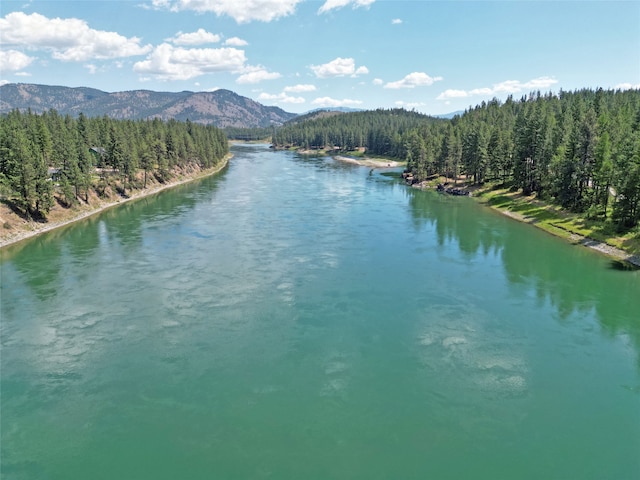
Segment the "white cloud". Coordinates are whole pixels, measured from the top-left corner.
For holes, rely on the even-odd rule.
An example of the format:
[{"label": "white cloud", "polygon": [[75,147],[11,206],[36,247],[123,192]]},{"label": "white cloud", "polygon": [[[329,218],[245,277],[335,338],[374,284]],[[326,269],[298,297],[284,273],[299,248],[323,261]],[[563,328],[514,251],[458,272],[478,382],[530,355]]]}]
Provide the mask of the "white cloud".
[{"label": "white cloud", "polygon": [[624,82],[624,83],[617,84],[614,88],[614,89],[618,90],[623,90],[640,89],[640,84],[635,84],[635,85],[628,82]]},{"label": "white cloud", "polygon": [[299,84],[292,86],[288,86],[284,88],[284,92],[293,93],[311,92],[316,90],[316,86],[309,84]]},{"label": "white cloud", "polygon": [[187,80],[208,73],[227,71],[241,71],[246,60],[244,51],[233,48],[221,48],[187,49],[173,46],[167,43],[163,43],[155,48],[144,61],[136,62],[133,67],[134,71],[140,74],[151,75],[160,80]]},{"label": "white cloud", "polygon": [[320,97],[312,101],[312,104],[322,106],[330,107],[353,106],[360,105],[364,102],[358,100],[346,99],[340,100],[329,97]]},{"label": "white cloud", "polygon": [[491,90],[493,92],[499,93],[506,92],[516,92],[521,90],[520,85],[522,84],[518,81],[512,80],[509,80],[495,84]]},{"label": "white cloud", "polygon": [[371,5],[376,0],[326,0],[322,6],[318,11],[319,14],[325,13],[331,10],[336,9],[342,8],[349,5],[352,5],[352,8],[367,7]]},{"label": "white cloud", "polygon": [[248,42],[238,37],[231,37],[224,42],[224,45],[238,47],[247,46]]},{"label": "white cloud", "polygon": [[409,74],[402,79],[398,81],[392,82],[387,83],[384,88],[394,89],[407,88],[413,88],[417,86],[431,86],[434,82],[443,80],[443,77],[432,77],[425,73],[421,72],[414,72]]},{"label": "white cloud", "polygon": [[262,93],[258,96],[258,100],[263,101],[268,101],[276,103],[281,103],[298,104],[305,103],[305,99],[301,97],[296,97],[290,96],[283,92],[279,94],[272,94]]},{"label": "white cloud", "polygon": [[489,96],[507,93],[508,94],[518,93],[524,91],[546,89],[558,82],[554,78],[543,76],[531,80],[527,82],[522,82],[515,80],[509,80],[495,84],[491,88],[487,87],[477,88],[469,90],[463,90],[447,89],[436,97],[437,100],[446,100],[454,98],[463,98],[473,96]]},{"label": "white cloud", "polygon": [[209,32],[200,27],[196,32],[186,33],[178,32],[175,37],[166,39],[166,41],[182,46],[187,45],[198,45],[214,43],[218,43],[221,39],[220,35]]},{"label": "white cloud", "polygon": [[337,77],[349,75],[354,77],[358,75],[368,73],[367,67],[361,66],[356,69],[354,58],[343,58],[339,57],[332,61],[322,65],[311,65],[310,67],[317,77],[322,78]]},{"label": "white cloud", "polygon": [[451,89],[447,89],[438,96],[437,99],[440,100],[455,98],[463,98],[467,97],[471,94],[470,93],[464,90]]},{"label": "white cloud", "polygon": [[11,83],[9,80],[4,79],[0,79],[0,86],[5,85]]},{"label": "white cloud", "polygon": [[187,10],[191,10],[203,13],[214,13],[218,16],[228,15],[239,23],[247,23],[253,21],[259,21],[268,22],[294,13],[297,4],[303,0],[152,0],[153,7],[167,9],[175,12]]},{"label": "white cloud", "polygon": [[16,72],[15,75],[18,76],[28,77],[32,76],[32,74],[28,72]]},{"label": "white cloud", "polygon": [[385,82],[382,79],[376,78],[371,82],[375,85],[381,85]]},{"label": "white cloud", "polygon": [[253,84],[258,83],[265,80],[271,80],[276,79],[281,77],[281,74],[275,72],[271,72],[267,71],[264,67],[260,66],[254,67],[246,67],[241,75],[236,79],[236,83],[241,84]]},{"label": "white cloud", "polygon": [[395,19],[394,19],[390,22],[394,25],[402,24],[404,22],[401,19],[397,18]]},{"label": "white cloud", "polygon": [[31,64],[34,59],[19,51],[15,50],[0,50],[0,71],[17,71],[22,69],[26,67]]},{"label": "white cloud", "polygon": [[490,95],[494,93],[492,89],[487,87],[483,87],[485,88],[479,88],[473,89],[468,93],[471,95]]},{"label": "white cloud", "polygon": [[66,61],[83,61],[99,59],[109,59],[147,54],[151,49],[151,45],[141,46],[139,38],[135,37],[127,38],[115,32],[110,32],[91,29],[84,20],[73,18],[66,19],[56,18],[51,19],[37,13],[28,15],[22,12],[13,12],[0,19],[0,44],[26,47],[32,49],[44,49],[52,52],[54,58]]},{"label": "white cloud", "polygon": [[555,79],[547,76],[543,76],[529,81],[522,84],[522,90],[527,89],[546,89],[559,82]]}]

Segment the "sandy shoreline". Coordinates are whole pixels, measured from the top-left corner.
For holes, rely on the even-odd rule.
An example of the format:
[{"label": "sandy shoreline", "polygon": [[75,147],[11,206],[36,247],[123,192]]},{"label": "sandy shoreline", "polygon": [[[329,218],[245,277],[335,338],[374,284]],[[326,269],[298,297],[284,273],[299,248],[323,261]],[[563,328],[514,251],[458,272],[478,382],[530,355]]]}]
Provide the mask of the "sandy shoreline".
[{"label": "sandy shoreline", "polygon": [[0,249],[23,241],[41,234],[66,226],[99,213],[110,208],[143,198],[168,189],[216,174],[226,167],[232,155],[230,154],[224,158],[222,162],[217,168],[200,172],[196,175],[146,189],[137,191],[130,196],[125,198],[120,198],[115,201],[108,202],[82,211],[70,218],[60,221],[47,223],[29,222],[30,230],[23,230],[10,234],[5,237],[0,239]]},{"label": "sandy shoreline", "polygon": [[338,155],[336,156],[331,156],[336,160],[341,161],[346,163],[350,163],[374,168],[392,168],[401,166],[403,163],[395,161],[389,160],[379,160],[371,158],[365,157],[361,158],[347,157]]}]

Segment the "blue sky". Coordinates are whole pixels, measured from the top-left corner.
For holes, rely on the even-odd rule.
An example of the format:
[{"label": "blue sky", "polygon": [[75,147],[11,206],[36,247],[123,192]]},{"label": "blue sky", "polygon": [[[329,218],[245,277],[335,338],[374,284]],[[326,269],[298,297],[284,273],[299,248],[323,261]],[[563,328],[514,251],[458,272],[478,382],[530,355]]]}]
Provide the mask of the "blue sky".
[{"label": "blue sky", "polygon": [[535,90],[554,91],[587,88],[640,88],[640,1],[537,1],[317,0],[143,0],[115,1],[77,0],[21,1],[3,0],[0,6],[0,81],[93,87],[109,92],[142,89],[161,91],[208,91],[223,87],[268,105],[276,105],[287,111],[301,113],[320,107],[343,106],[366,109],[402,107],[432,114],[441,114],[464,109],[495,97],[505,99],[510,93],[516,98]]}]

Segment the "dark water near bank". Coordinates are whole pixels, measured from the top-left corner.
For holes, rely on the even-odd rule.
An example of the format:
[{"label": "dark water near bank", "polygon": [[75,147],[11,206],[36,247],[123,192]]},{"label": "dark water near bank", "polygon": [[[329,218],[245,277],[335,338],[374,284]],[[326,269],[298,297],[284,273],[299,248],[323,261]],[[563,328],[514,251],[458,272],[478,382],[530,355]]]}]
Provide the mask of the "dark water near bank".
[{"label": "dark water near bank", "polygon": [[618,271],[603,257],[491,212],[469,200],[407,189],[391,176],[326,159],[306,159],[260,146],[238,146],[229,167],[219,175],[130,204],[2,252],[1,289],[1,479],[631,479],[640,477],[640,272]]}]

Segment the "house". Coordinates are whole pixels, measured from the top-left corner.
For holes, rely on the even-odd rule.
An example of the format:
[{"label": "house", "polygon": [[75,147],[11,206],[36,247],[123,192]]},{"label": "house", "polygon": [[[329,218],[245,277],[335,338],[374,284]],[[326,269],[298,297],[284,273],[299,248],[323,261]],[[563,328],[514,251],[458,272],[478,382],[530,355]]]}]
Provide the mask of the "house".
[{"label": "house", "polygon": [[96,159],[94,163],[99,166],[102,166],[107,153],[105,148],[101,147],[90,147],[89,151],[95,158]]},{"label": "house", "polygon": [[62,170],[57,168],[52,167],[48,167],[48,176],[51,181],[57,182],[59,181],[62,174]]}]

